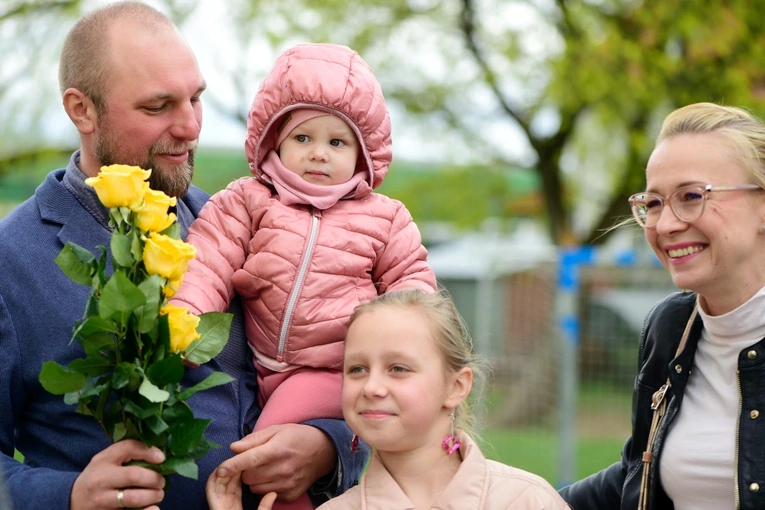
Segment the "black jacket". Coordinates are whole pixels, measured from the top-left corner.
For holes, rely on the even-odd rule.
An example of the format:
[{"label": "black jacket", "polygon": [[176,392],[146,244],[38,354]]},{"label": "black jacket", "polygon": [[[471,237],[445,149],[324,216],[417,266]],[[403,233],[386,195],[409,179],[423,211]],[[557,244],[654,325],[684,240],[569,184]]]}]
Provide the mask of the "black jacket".
[{"label": "black jacket", "polygon": [[[682,353],[674,357],[684,330],[698,297],[693,293],[675,293],[658,303],[646,318],[640,342],[638,374],[635,380],[633,397],[632,432],[622,451],[622,460],[599,472],[559,491],[563,498],[576,510],[637,510],[642,473],[642,454],[645,449],[652,419],[651,400],[654,393],[670,378],[671,386],[665,397],[669,399],[665,418],[655,441],[653,466],[651,471],[649,509],[654,510],[672,510],[674,506],[662,488],[659,476],[660,458],[668,426],[678,414],[703,324],[698,316]],[[765,411],[765,339],[741,351],[738,358],[739,379],[742,401],[739,419],[738,460],[738,508],[744,510],[765,509]]]}]

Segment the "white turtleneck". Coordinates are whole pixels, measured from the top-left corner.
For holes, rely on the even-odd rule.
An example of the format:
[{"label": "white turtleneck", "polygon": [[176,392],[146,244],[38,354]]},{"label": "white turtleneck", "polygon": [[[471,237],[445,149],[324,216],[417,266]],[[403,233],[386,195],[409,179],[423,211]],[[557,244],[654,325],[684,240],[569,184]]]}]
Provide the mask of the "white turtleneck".
[{"label": "white turtleneck", "polygon": [[763,312],[765,308],[765,286],[749,300],[731,312],[718,316],[708,316],[699,303],[699,310],[704,326],[694,359],[682,406],[669,429],[660,461],[660,473],[662,486],[673,502],[676,510],[723,510],[735,508],[736,435],[741,397],[737,374],[737,362],[740,351],[760,341],[765,335]]}]

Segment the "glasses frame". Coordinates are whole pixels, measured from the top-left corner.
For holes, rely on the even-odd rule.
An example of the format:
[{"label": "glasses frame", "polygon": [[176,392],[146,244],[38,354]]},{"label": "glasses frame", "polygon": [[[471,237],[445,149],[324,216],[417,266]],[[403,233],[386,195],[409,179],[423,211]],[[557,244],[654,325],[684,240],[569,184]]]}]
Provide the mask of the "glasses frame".
[{"label": "glasses frame", "polygon": [[[685,223],[690,223],[697,220],[703,215],[707,201],[707,195],[712,192],[735,191],[747,191],[764,190],[761,186],[754,184],[730,185],[723,185],[717,186],[708,184],[704,185],[690,184],[677,189],[666,198],[656,193],[650,192],[643,192],[634,194],[629,197],[630,208],[637,223],[643,228],[655,228],[656,224],[650,226],[646,226],[638,211],[638,203],[645,203],[645,196],[651,196],[657,198],[660,202],[662,212],[668,202],[674,215],[681,221]],[[673,199],[676,196],[682,191],[694,188],[700,190],[702,199],[701,209],[697,217],[692,220],[688,220],[682,217],[676,208]]]}]

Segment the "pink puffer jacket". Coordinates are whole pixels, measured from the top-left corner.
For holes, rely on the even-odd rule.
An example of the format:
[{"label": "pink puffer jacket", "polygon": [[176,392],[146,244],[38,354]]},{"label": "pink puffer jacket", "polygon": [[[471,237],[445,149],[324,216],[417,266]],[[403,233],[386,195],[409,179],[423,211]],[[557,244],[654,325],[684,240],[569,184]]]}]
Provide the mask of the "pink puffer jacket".
[{"label": "pink puffer jacket", "polygon": [[[390,119],[379,84],[365,62],[353,51],[343,46],[311,44],[298,46],[282,55],[260,88],[249,113],[246,151],[254,177],[239,179],[211,198],[191,227],[187,240],[197,247],[197,258],[192,262],[173,304],[189,307],[195,313],[226,310],[235,291],[243,300],[248,341],[258,350],[258,358],[272,360],[283,368],[294,365],[340,369],[342,365],[343,343],[349,318],[356,306],[377,295],[397,289],[416,287],[430,293],[436,290],[436,278],[426,261],[427,254],[418,230],[406,208],[400,202],[370,191],[385,178],[391,158]],[[329,111],[347,121],[362,141],[365,169],[371,169],[367,178],[350,197],[323,211],[305,205],[283,205],[258,166],[275,142],[272,126],[288,111],[308,106]]]}]

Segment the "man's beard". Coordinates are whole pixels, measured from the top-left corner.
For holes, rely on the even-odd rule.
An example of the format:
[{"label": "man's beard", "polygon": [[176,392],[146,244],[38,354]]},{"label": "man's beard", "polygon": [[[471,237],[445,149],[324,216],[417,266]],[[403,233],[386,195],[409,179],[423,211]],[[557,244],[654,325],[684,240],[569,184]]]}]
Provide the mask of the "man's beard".
[{"label": "man's beard", "polygon": [[[100,135],[96,137],[96,156],[101,165],[123,164],[153,170],[149,179],[151,189],[162,191],[168,196],[180,198],[186,194],[190,186],[194,171],[194,159],[197,143],[196,141],[176,144],[169,142],[157,141],[150,147],[148,157],[143,161],[138,158],[126,158],[120,156],[119,139],[110,128],[107,123],[103,123]],[[182,164],[168,165],[161,165],[155,161],[155,155],[180,153],[188,150],[188,160]]]}]

